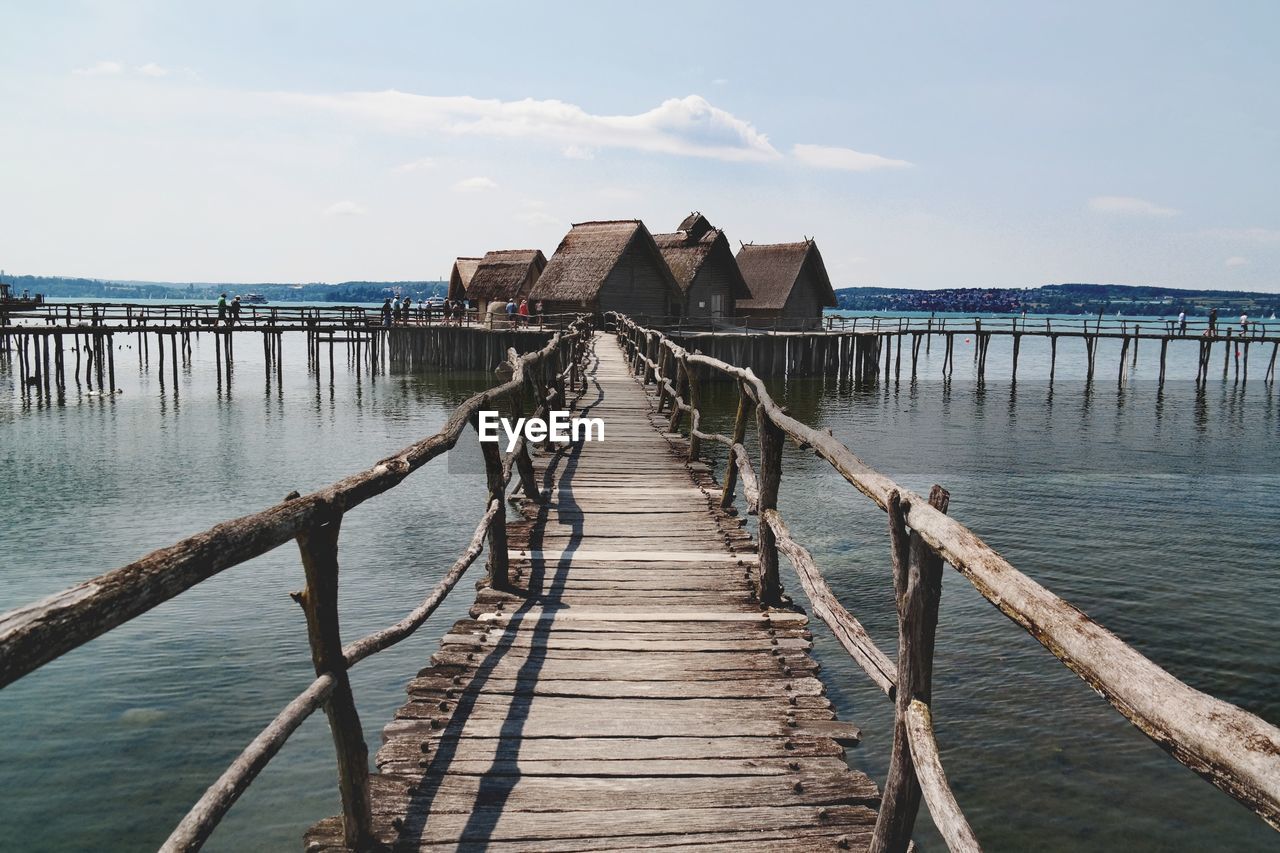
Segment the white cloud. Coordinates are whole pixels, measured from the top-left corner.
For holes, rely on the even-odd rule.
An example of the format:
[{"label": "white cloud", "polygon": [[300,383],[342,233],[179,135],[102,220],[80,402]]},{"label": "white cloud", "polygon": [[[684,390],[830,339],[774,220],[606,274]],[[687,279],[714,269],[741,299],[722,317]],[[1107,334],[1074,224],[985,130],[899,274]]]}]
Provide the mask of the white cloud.
[{"label": "white cloud", "polygon": [[1246,228],[1216,228],[1203,232],[1208,236],[1223,239],[1262,243],[1273,243],[1280,242],[1280,230],[1257,227],[1250,227]]},{"label": "white cloud", "polygon": [[437,166],[437,162],[431,157],[425,157],[413,161],[407,162],[396,167],[395,171],[404,173],[426,171],[433,169]]},{"label": "white cloud", "polygon": [[343,200],[330,205],[323,210],[324,215],[329,216],[362,216],[367,214],[367,210],[359,204],[349,200]]},{"label": "white cloud", "polygon": [[1239,267],[1248,265],[1249,262],[1247,258],[1240,256],[1233,256],[1226,259],[1225,266],[1229,268]]},{"label": "white cloud", "polygon": [[856,151],[848,148],[808,144],[795,144],[792,149],[793,156],[801,162],[812,167],[853,171],[869,171],[881,169],[904,168],[912,166],[911,162]]},{"label": "white cloud", "polygon": [[462,180],[453,185],[453,189],[460,192],[475,192],[495,189],[498,187],[497,183],[488,177],[481,176],[477,176]]},{"label": "white cloud", "polygon": [[121,74],[124,70],[124,65],[116,61],[100,61],[92,65],[84,68],[75,69],[73,73],[84,76],[105,76]]},{"label": "white cloud", "polygon": [[581,160],[589,160],[594,159],[595,151],[593,148],[581,146],[574,144],[562,148],[562,154],[566,159]]},{"label": "white cloud", "polygon": [[135,70],[140,74],[151,77],[164,77],[169,75],[169,70],[153,62],[140,66]]},{"label": "white cloud", "polygon": [[1124,196],[1098,196],[1089,200],[1088,206],[1090,210],[1098,213],[1131,216],[1164,217],[1171,217],[1180,213],[1176,209],[1165,207],[1144,199]]},{"label": "white cloud", "polygon": [[437,132],[505,138],[545,140],[579,147],[616,148],[735,161],[768,161],[781,156],[758,129],[697,95],[669,99],[649,111],[633,115],[597,115],[564,101],[530,99],[507,101],[460,96],[428,96],[389,90],[315,95],[282,92],[275,97],[286,102],[332,112],[363,121],[375,122],[389,130],[410,133]]}]

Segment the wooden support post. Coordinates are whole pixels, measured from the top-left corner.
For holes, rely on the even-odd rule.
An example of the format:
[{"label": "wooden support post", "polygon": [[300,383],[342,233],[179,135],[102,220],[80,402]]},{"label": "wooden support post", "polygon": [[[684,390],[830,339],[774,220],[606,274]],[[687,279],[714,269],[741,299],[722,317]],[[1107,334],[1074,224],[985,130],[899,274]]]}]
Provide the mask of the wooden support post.
[{"label": "wooden support post", "polygon": [[1052,383],[1054,379],[1056,370],[1056,353],[1057,335],[1050,335],[1051,353],[1050,378],[1050,383]]},{"label": "wooden support post", "polygon": [[1228,328],[1226,336],[1226,347],[1224,351],[1222,374],[1223,380],[1227,379],[1231,353],[1233,348],[1232,335],[1233,330]]},{"label": "wooden support post", "polygon": [[1010,378],[1016,383],[1020,348],[1021,333],[1014,333],[1013,338],[1012,373]]},{"label": "wooden support post", "polygon": [[[678,396],[682,397],[686,381],[686,366],[683,359],[676,358],[676,378],[673,384]],[[676,401],[673,399],[671,415],[669,419],[668,432],[673,433],[678,432],[683,413]]]},{"label": "wooden support post", "polygon": [[[732,507],[735,499],[738,471],[734,451],[730,448],[727,457],[723,491],[720,506],[726,510]],[[739,399],[732,439],[734,444],[740,444],[744,442],[750,404],[743,381],[739,379]]]},{"label": "wooden support post", "polygon": [[114,345],[113,334],[109,333],[106,336],[106,343],[108,355],[108,372],[110,385],[109,390],[112,394],[117,390],[116,385],[116,381],[114,359]]},{"label": "wooden support post", "polygon": [[368,779],[368,752],[350,686],[340,637],[338,613],[338,539],[342,518],[335,510],[326,521],[319,522],[297,537],[306,576],[306,588],[296,596],[305,613],[314,667],[317,675],[328,673],[335,678],[335,687],[324,705],[337,755],[339,786],[343,808],[344,840],[347,847],[354,850],[368,850],[374,846]]},{"label": "wooden support post", "polygon": [[[784,440],[784,432],[773,423],[764,405],[757,405],[756,410],[759,443],[761,455],[759,479],[759,512],[762,519],[766,509],[776,509],[781,474],[782,452]],[[761,523],[758,530],[758,558],[759,580],[758,598],[762,607],[778,606],[781,602],[782,593],[778,567],[778,552],[775,535],[770,525]]]},{"label": "wooden support post", "polygon": [[1273,349],[1264,380],[1270,382],[1274,382],[1275,372],[1275,368],[1277,357],[1277,352],[1280,351],[1280,341],[1273,344]]},{"label": "wooden support post", "polygon": [[1160,388],[1163,388],[1166,372],[1166,359],[1169,337],[1161,337],[1161,343],[1159,369],[1159,377],[1158,384]]},{"label": "wooden support post", "polygon": [[[503,477],[501,454],[497,442],[480,442],[480,447],[485,461],[488,490],[487,506],[496,500],[499,507],[490,525],[488,534],[487,581],[490,587],[496,589],[508,589],[511,585],[506,529],[505,488]],[[479,433],[479,421],[477,415],[472,417],[472,424]]]},{"label": "wooden support post", "polygon": [[[907,535],[906,519],[908,508],[903,506],[896,489],[888,497],[888,513],[899,628],[897,675],[894,692],[895,724],[889,771],[869,850],[873,853],[906,853],[921,800],[921,790],[911,755],[906,721],[908,709],[913,698],[930,704],[934,645],[941,588],[942,559],[915,531]],[[948,508],[949,494],[935,484],[929,498],[929,504],[943,513]]]},{"label": "wooden support post", "polygon": [[697,433],[701,423],[701,394],[700,367],[695,364],[691,365],[686,363],[685,367],[689,389],[689,403],[692,409],[690,413],[689,442],[688,460],[692,462],[698,460],[701,446],[701,441]]}]

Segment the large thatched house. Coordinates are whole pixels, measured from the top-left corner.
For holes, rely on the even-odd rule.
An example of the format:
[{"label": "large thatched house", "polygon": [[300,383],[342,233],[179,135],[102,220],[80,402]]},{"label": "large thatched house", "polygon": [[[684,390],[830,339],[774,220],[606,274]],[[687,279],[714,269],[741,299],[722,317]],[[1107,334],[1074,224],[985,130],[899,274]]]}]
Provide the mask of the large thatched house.
[{"label": "large thatched house", "polygon": [[555,251],[529,297],[531,301],[543,301],[546,313],[619,311],[637,317],[666,317],[679,307],[682,297],[681,290],[648,230],[639,220],[575,223]]},{"label": "large thatched house", "polygon": [[693,212],[681,222],[677,232],[652,235],[682,291],[681,315],[692,318],[717,318],[734,316],[736,300],[750,298],[751,294],[739,270],[728,241],[721,229],[714,228],[702,213]]},{"label": "large thatched house", "polygon": [[547,265],[547,261],[541,250],[534,249],[489,251],[480,261],[466,288],[466,295],[472,307],[484,314],[490,302],[497,301],[505,303],[509,300],[519,301],[527,297]]},{"label": "large thatched house", "polygon": [[803,242],[765,245],[745,244],[736,256],[739,269],[751,293],[751,298],[739,300],[736,307],[737,313],[751,320],[776,321],[779,328],[811,328],[820,325],[823,307],[835,307],[837,303],[832,285],[815,242],[811,239]]},{"label": "large thatched house", "polygon": [[477,257],[456,257],[451,271],[448,292],[448,299],[460,301],[468,297],[467,289],[482,259]]}]

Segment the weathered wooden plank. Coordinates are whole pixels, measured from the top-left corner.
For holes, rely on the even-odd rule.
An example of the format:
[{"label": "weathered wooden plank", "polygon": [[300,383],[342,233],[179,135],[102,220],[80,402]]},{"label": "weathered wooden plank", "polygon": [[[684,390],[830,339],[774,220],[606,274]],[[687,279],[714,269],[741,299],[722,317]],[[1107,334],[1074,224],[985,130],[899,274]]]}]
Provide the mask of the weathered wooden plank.
[{"label": "weathered wooden plank", "polygon": [[[822,696],[825,688],[818,679],[811,677],[787,677],[779,675],[768,677],[761,676],[754,678],[741,678],[672,683],[668,681],[555,679],[504,679],[484,677],[477,682],[485,695],[530,695],[614,698],[733,698],[767,695],[784,696]],[[472,684],[472,676],[441,675],[414,678],[406,688],[411,695],[454,699]]]}]

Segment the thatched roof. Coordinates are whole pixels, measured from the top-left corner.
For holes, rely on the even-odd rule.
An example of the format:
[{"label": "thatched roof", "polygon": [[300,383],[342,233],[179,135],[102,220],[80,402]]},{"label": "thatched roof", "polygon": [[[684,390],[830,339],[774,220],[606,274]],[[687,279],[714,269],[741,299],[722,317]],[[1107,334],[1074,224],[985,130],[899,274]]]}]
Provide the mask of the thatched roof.
[{"label": "thatched roof", "polygon": [[695,239],[699,239],[708,231],[712,230],[713,227],[709,221],[704,215],[697,211],[693,211],[678,225],[677,230],[685,232]]},{"label": "thatched roof", "polygon": [[520,297],[522,285],[528,280],[536,281],[546,265],[546,258],[540,250],[534,249],[490,251],[484,256],[466,288],[467,297],[472,300],[506,300]]},{"label": "thatched roof", "polygon": [[672,233],[653,235],[654,240],[682,290],[687,293],[700,271],[709,263],[723,265],[730,279],[731,291],[735,299],[749,298],[751,294],[738,268],[728,241],[722,230],[711,228],[697,238],[683,230]]},{"label": "thatched roof", "polygon": [[667,281],[673,293],[679,293],[679,287],[648,230],[639,220],[585,222],[574,224],[558,246],[530,295],[533,300],[589,302],[595,298],[606,279],[633,245],[650,254],[655,267]]},{"label": "thatched roof", "polygon": [[467,290],[482,258],[474,257],[457,257],[451,270],[448,292],[448,298],[458,300],[467,298]]},{"label": "thatched roof", "polygon": [[784,307],[801,273],[808,263],[810,273],[818,289],[821,304],[828,308],[838,305],[831,283],[815,241],[809,240],[803,242],[761,245],[747,244],[742,247],[736,257],[739,269],[751,293],[751,298],[737,301],[738,309],[780,310]]}]

